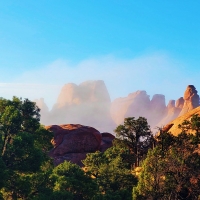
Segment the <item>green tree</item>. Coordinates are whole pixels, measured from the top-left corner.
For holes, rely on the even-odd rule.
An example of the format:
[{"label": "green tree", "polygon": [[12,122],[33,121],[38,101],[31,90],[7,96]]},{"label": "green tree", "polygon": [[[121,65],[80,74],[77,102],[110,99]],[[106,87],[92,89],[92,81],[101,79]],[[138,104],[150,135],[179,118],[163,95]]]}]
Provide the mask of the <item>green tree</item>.
[{"label": "green tree", "polygon": [[13,137],[20,132],[25,132],[33,134],[40,126],[39,119],[40,121],[40,116],[39,112],[40,110],[36,105],[35,103],[30,101],[27,99],[23,100],[13,96],[13,100],[9,100],[1,98],[0,101],[0,132],[3,141],[1,145],[1,153],[3,156],[5,152],[9,143],[12,143],[12,137]]},{"label": "green tree", "polygon": [[29,197],[35,190],[31,181],[33,176],[33,175],[37,173],[41,175],[41,168],[49,159],[46,153],[49,149],[51,145],[50,142],[50,138],[52,138],[53,134],[45,130],[44,127],[40,126],[39,120],[40,118],[39,109],[34,102],[32,102],[27,99],[23,100],[13,96],[13,100],[0,99],[0,132],[1,136],[0,140],[1,150],[1,156],[2,166],[5,166],[5,170],[3,170],[7,176],[7,178],[3,180],[3,186],[1,190],[5,199],[28,199]]},{"label": "green tree", "polygon": [[136,168],[139,164],[142,159],[147,153],[148,149],[152,143],[153,136],[152,135],[150,128],[146,119],[147,118],[140,117],[137,119],[136,119],[133,117],[128,117],[130,118],[125,118],[124,123],[123,125],[119,125],[115,130],[116,134],[116,137],[123,141],[128,147],[130,151],[131,152],[129,153],[134,155],[136,160],[134,164]]},{"label": "green tree", "polygon": [[53,191],[53,195],[58,196],[62,196],[63,199],[82,200],[91,200],[96,193],[97,189],[97,187],[94,181],[89,174],[85,173],[78,165],[70,163],[65,161],[65,162],[59,165],[55,168],[54,167],[53,172],[50,177],[53,182],[54,182]]},{"label": "green tree", "polygon": [[[180,127],[183,128],[181,133],[177,136],[173,136],[169,133],[165,133],[161,135],[156,148],[152,150],[149,150],[147,157],[144,161],[142,165],[142,172],[140,173],[138,185],[134,188],[133,193],[133,199],[160,199],[164,200],[189,199],[194,200],[199,198],[200,192],[200,163],[199,146],[198,131],[194,134],[189,133],[190,128],[187,129],[187,134],[186,131],[185,126],[192,127],[192,123],[195,121],[191,121],[183,122]],[[200,118],[192,118],[198,120]]]},{"label": "green tree", "polygon": [[89,153],[86,158],[83,162],[84,166],[85,164],[85,169],[93,176],[98,186],[98,193],[95,197],[95,200],[98,199],[106,200],[111,199],[127,199],[127,200],[132,198],[131,195],[132,187],[137,184],[137,180],[133,174],[131,174],[131,170],[129,169],[128,164],[123,159],[122,155],[124,155],[127,150],[127,148],[126,147],[122,148],[116,145],[114,145],[114,146],[108,149],[103,153],[101,152]]}]

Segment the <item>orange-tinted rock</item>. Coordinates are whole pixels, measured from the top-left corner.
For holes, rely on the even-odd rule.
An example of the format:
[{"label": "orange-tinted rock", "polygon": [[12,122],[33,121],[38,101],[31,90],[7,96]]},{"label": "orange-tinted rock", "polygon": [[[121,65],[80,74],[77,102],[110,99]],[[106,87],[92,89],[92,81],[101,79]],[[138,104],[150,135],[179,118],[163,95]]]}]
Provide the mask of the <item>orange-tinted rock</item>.
[{"label": "orange-tinted rock", "polygon": [[179,114],[181,110],[180,108],[175,107],[175,100],[170,100],[167,106],[166,110],[166,114],[164,118],[162,118],[162,119],[157,126],[159,127],[163,127],[165,125],[169,122],[178,117]]},{"label": "orange-tinted rock", "polygon": [[[174,135],[176,135],[177,136],[180,132],[181,134],[181,129],[178,128],[179,123],[180,124],[182,124],[183,121],[186,120],[190,120],[192,116],[192,115],[196,114],[200,115],[200,106],[196,108],[178,117],[167,124],[166,127],[169,127],[168,130],[170,132]],[[193,132],[191,131],[190,131],[191,133]]]},{"label": "orange-tinted rock", "polygon": [[111,118],[110,113],[110,97],[104,82],[100,80],[98,81],[88,81],[84,82],[79,85],[73,84],[74,83],[67,84],[63,87],[60,93],[56,103],[53,108],[50,114],[51,123],[62,124],[70,123],[73,124],[83,124],[94,127],[102,132],[105,131],[112,131],[116,126]]},{"label": "orange-tinted rock", "polygon": [[179,115],[180,116],[195,108],[199,106],[199,94],[198,96],[196,88],[192,85],[188,85],[184,94],[184,104],[182,109]]},{"label": "orange-tinted rock", "polygon": [[150,102],[149,95],[146,94],[146,91],[137,91],[135,92],[130,94],[126,97],[122,98],[119,98],[113,101],[111,105],[111,114],[112,118],[117,125],[123,123],[125,117],[133,117],[146,116],[146,115],[148,112]]}]

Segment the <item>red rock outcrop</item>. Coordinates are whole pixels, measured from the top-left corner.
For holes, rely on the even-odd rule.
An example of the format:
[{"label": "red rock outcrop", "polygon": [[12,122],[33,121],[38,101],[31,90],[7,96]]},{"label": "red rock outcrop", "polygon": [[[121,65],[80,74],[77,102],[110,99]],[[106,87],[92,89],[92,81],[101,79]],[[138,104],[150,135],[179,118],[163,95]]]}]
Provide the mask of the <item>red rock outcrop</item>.
[{"label": "red rock outcrop", "polygon": [[54,134],[54,138],[52,141],[52,145],[53,143],[54,147],[49,153],[49,154],[54,160],[54,164],[57,165],[61,163],[65,160],[70,161],[77,164],[81,166],[83,165],[81,161],[81,160],[85,159],[87,153],[92,153],[98,150],[104,151],[108,148],[112,146],[112,141],[115,137],[108,133],[106,133],[100,134],[100,132],[94,128],[88,126],[84,126],[79,124],[67,124],[65,125],[57,125],[47,126],[46,129],[52,131]]},{"label": "red rock outcrop", "polygon": [[179,115],[180,116],[195,108],[199,106],[199,94],[198,96],[196,88],[192,85],[188,85],[184,94],[184,104],[182,109]]}]

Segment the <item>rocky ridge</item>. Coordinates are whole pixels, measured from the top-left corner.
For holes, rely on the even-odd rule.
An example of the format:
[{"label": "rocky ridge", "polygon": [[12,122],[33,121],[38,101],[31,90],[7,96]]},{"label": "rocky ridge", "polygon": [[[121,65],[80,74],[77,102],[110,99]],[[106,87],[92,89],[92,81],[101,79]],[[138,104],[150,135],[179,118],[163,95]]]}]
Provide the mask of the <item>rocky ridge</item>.
[{"label": "rocky ridge", "polygon": [[123,123],[125,117],[137,117],[142,116],[146,118],[152,129],[156,127],[162,127],[177,117],[182,115],[199,106],[199,96],[196,88],[192,85],[188,85],[183,96],[176,100],[170,100],[166,107],[165,96],[161,94],[156,94],[150,99],[145,90],[133,92],[126,97],[116,99],[112,102],[110,101],[110,97],[105,84],[102,80],[97,81],[87,81],[78,85],[71,83],[64,85],[56,102],[51,111],[50,112],[42,99],[36,101],[37,105],[41,108],[41,123],[46,125],[57,124],[82,124],[93,127],[102,132],[110,132],[114,134],[114,130],[118,125]]}]

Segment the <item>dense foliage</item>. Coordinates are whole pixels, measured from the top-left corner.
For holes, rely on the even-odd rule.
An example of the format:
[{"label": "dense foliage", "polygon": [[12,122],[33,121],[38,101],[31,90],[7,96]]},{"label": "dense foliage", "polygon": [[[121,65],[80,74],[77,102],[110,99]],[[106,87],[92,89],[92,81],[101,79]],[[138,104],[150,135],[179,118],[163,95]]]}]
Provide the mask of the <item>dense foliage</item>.
[{"label": "dense foliage", "polygon": [[179,125],[180,133],[177,137],[160,129],[160,133],[154,138],[146,119],[142,117],[136,119],[133,117],[126,118],[123,125],[118,126],[115,130],[116,132],[116,138],[113,142],[113,146],[104,152],[89,153],[83,162],[85,167],[81,168],[77,165],[69,162],[65,162],[55,167],[50,159],[47,155],[48,151],[52,148],[51,141],[53,134],[45,129],[40,123],[40,110],[34,102],[13,97],[11,100],[0,98],[0,148],[1,152],[0,161],[0,199],[17,200],[17,199],[36,200],[108,200],[127,200],[136,199],[169,200],[184,199],[197,200],[200,195],[200,154],[199,150],[200,140],[200,117],[196,114],[189,121],[185,121]]}]

